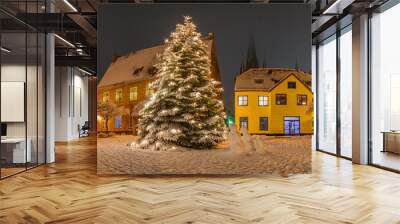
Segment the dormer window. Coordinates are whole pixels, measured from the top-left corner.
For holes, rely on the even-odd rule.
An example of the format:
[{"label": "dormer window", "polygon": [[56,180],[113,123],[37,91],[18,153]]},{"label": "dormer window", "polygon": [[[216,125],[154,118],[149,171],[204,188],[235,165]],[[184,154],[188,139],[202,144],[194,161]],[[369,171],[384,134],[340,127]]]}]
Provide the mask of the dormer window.
[{"label": "dormer window", "polygon": [[256,79],[254,80],[255,84],[263,84],[264,82],[264,80],[262,79]]},{"label": "dormer window", "polygon": [[288,88],[291,89],[296,89],[296,82],[288,82]]},{"label": "dormer window", "polygon": [[138,68],[134,68],[133,71],[133,75],[138,75],[144,68],[144,66],[142,66]]}]

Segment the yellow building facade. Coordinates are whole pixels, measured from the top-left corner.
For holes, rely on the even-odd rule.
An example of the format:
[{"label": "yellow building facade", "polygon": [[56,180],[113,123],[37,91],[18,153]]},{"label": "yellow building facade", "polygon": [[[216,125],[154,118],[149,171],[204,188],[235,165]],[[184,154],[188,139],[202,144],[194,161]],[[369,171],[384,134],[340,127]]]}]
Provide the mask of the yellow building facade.
[{"label": "yellow building facade", "polygon": [[238,129],[242,128],[246,128],[250,134],[283,135],[304,135],[313,133],[313,94],[310,87],[311,83],[311,76],[304,72],[292,69],[274,69],[263,68],[259,69],[251,69],[243,73],[236,78],[235,85],[235,123]]}]

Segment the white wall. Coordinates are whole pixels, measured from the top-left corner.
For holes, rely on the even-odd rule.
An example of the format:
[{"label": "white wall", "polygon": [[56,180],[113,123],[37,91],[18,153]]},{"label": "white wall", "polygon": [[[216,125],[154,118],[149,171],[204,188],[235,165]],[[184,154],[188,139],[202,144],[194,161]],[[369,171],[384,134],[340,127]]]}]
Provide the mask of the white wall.
[{"label": "white wall", "polygon": [[[4,81],[18,81],[25,82],[25,73],[26,75],[25,68],[26,70],[25,64],[23,65],[14,64],[11,64],[7,65],[2,65],[1,68],[1,80]],[[23,122],[10,122],[12,123],[7,123],[7,137],[25,137],[25,123]],[[1,108],[2,110],[6,110],[8,108]],[[28,67],[28,70],[32,69],[32,67]]]},{"label": "white wall", "polygon": [[67,141],[79,138],[78,125],[83,125],[85,121],[88,121],[88,77],[75,68],[69,67],[56,67],[55,98],[55,141]]},{"label": "white wall", "polygon": [[[1,67],[1,82],[22,82],[26,83],[26,106],[21,107],[22,113],[26,113],[27,117],[26,121],[18,122],[7,122],[7,138],[25,138],[25,134],[29,140],[31,150],[32,160],[34,163],[38,157],[40,163],[44,163],[44,137],[45,133],[44,128],[45,123],[43,109],[44,111],[44,88],[42,68],[30,65],[26,66],[23,64],[11,63],[13,64],[3,64]],[[9,113],[13,113],[10,108],[5,107],[0,109],[6,111]],[[24,94],[24,90],[22,90],[21,94]],[[2,96],[3,98],[8,96]]]},{"label": "white wall", "polygon": [[68,139],[68,123],[67,117],[69,116],[68,111],[68,106],[69,108],[68,102],[69,98],[68,94],[69,82],[69,78],[66,74],[68,73],[68,67],[56,67],[55,70],[55,127],[55,140],[62,141]]},{"label": "white wall", "polygon": [[[36,66],[29,66],[25,67],[25,65],[11,64],[6,64],[1,66],[1,81],[11,81],[26,82],[25,78],[26,74],[26,70],[27,68],[29,83],[28,81],[27,95],[28,99],[27,100],[27,107],[34,107],[35,112],[37,104],[36,100],[36,88],[28,88],[36,85],[36,80],[34,80],[28,75],[32,74],[36,74]],[[25,137],[25,122],[7,122],[7,137]],[[34,122],[35,126],[28,124],[28,130],[30,126],[36,130],[36,122],[37,117],[36,113],[31,113],[27,113],[28,122]],[[7,108],[2,108],[2,110],[7,110]],[[29,129],[28,131],[28,138],[29,136]],[[27,110],[29,112],[32,110]]]}]

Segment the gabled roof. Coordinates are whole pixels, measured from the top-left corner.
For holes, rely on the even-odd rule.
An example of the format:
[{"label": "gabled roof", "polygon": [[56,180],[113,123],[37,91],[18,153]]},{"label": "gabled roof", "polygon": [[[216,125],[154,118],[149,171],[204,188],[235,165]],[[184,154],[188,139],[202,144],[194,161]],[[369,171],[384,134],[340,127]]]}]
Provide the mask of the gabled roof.
[{"label": "gabled roof", "polygon": [[[116,57],[108,68],[103,77],[100,81],[98,87],[103,87],[112,85],[117,84],[137,82],[154,78],[154,69],[153,65],[157,63],[157,55],[162,54],[167,44],[163,44],[133,52],[123,56]],[[203,40],[207,47],[209,56],[211,58],[213,44],[214,38],[212,34],[209,34],[209,36],[203,39]]]},{"label": "gabled roof", "polygon": [[293,75],[307,87],[310,89],[311,87],[311,75],[300,70],[293,69],[279,68],[254,68],[249,70],[237,76],[235,82],[235,90],[255,90],[270,91],[278,85],[284,80],[290,76]]}]

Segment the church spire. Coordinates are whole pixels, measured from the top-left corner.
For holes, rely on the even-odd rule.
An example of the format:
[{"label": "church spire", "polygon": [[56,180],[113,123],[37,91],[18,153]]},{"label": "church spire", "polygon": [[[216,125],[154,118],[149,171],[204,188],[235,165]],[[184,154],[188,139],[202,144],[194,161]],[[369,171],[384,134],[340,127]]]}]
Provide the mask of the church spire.
[{"label": "church spire", "polygon": [[246,71],[252,68],[258,68],[259,66],[256,51],[255,45],[255,41],[252,35],[251,37],[250,35],[249,39],[249,43],[247,53],[246,63],[244,69],[244,71]]}]

